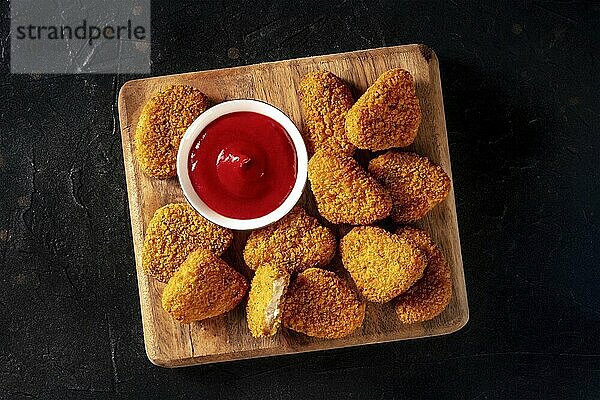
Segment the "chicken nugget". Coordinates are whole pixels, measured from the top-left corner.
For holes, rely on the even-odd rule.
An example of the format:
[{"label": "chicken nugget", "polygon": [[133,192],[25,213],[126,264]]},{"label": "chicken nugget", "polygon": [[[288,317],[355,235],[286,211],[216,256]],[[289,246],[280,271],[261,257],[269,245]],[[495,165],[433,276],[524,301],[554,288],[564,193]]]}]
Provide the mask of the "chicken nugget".
[{"label": "chicken nugget", "polygon": [[176,175],[176,158],[180,142],[186,130],[197,117],[208,108],[209,103],[207,97],[199,90],[190,86],[182,85],[173,85],[162,90],[152,97],[145,105],[139,118],[135,134],[135,152],[141,168],[148,175],[162,180]]},{"label": "chicken nugget", "polygon": [[235,308],[245,295],[248,289],[248,283],[242,275],[210,251],[206,249],[198,249],[190,254],[166,285],[162,295],[162,307],[176,320],[182,323],[188,323],[213,317],[223,314]]},{"label": "chicken nugget", "polygon": [[230,246],[234,234],[229,230],[221,227],[207,220],[200,215],[189,205],[185,203],[176,203],[163,206],[157,210],[148,225],[146,232],[142,250],[142,267],[146,274],[166,283],[191,252],[199,248],[206,248],[219,256]]},{"label": "chicken nugget", "polygon": [[284,265],[275,263],[267,263],[259,266],[252,280],[247,306],[247,323],[252,335],[256,338],[274,335],[278,330],[281,320],[281,311],[283,304],[282,300],[287,290],[290,280],[290,274]]},{"label": "chicken nugget", "polygon": [[352,157],[340,155],[321,150],[316,152],[309,162],[308,169],[308,175],[320,214],[329,221],[336,224],[343,223],[355,225],[369,224],[388,216],[391,210],[392,204],[391,198],[385,189],[358,164]]},{"label": "chicken nugget", "polygon": [[409,289],[416,281],[422,277],[426,262],[426,257],[417,247],[407,240],[377,227],[370,226],[354,227],[340,242],[340,252],[344,267],[349,271],[359,290],[366,299],[373,302],[385,303]]},{"label": "chicken nugget", "polygon": [[354,102],[351,90],[344,81],[329,71],[313,71],[304,76],[300,82],[299,93],[304,112],[307,130],[304,135],[310,154],[322,148],[327,149],[335,153],[350,155],[354,152],[355,146],[350,143],[346,135],[345,126],[346,115]]},{"label": "chicken nugget", "polygon": [[421,218],[443,200],[447,197],[451,187],[451,180],[441,167],[433,163],[426,157],[411,153],[390,151],[370,161],[368,170],[388,191],[392,199],[393,205],[391,216],[396,222],[403,223],[415,221]]},{"label": "chicken nugget", "polygon": [[295,281],[291,284],[285,299],[283,315],[283,322],[284,326],[295,331],[303,333],[309,336],[321,338],[340,338],[348,335],[362,325],[365,315],[365,303],[359,299],[356,293],[342,279],[332,272],[317,268],[309,268],[298,275]]},{"label": "chicken nugget", "polygon": [[427,321],[432,319],[443,312],[451,300],[452,294],[452,285],[450,268],[441,250],[432,240],[428,233],[423,230],[411,227],[398,228],[397,234],[419,247],[427,257],[427,263],[422,277],[407,291],[395,299],[395,307],[398,318],[404,323],[411,323]]},{"label": "chicken nugget", "polygon": [[421,111],[412,76],[407,70],[396,68],[382,74],[376,81],[357,101],[347,113],[345,125],[348,140],[358,148],[376,151],[388,149],[394,147],[404,147],[410,145],[414,140],[417,134],[421,119]]},{"label": "chicken nugget", "polygon": [[244,250],[244,260],[251,269],[256,270],[259,266],[273,261],[278,262],[285,262],[291,270],[290,272],[298,272],[310,267],[327,265],[335,254],[337,242],[331,230],[320,225],[316,218],[309,215],[300,207],[296,207],[280,220],[266,227],[253,231],[249,237]]}]

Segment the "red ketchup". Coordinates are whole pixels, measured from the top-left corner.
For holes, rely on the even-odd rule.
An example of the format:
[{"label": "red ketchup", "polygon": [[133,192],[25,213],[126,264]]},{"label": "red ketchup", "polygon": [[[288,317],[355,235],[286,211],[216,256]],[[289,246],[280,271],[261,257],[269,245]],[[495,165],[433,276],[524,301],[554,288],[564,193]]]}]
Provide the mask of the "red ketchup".
[{"label": "red ketchup", "polygon": [[297,158],[293,143],[286,131],[278,122],[264,115],[252,112],[234,112],[220,117],[209,124],[200,134],[194,143],[190,152],[188,166],[190,179],[193,187],[204,203],[214,211],[224,216],[239,219],[251,219],[265,216],[280,206],[292,191],[297,175]]}]

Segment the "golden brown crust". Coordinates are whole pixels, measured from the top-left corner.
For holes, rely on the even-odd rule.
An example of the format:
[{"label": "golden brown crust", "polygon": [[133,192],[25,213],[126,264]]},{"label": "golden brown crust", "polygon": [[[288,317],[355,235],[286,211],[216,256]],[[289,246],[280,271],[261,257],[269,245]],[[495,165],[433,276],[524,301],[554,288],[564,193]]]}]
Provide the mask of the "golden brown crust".
[{"label": "golden brown crust", "polygon": [[247,321],[250,332],[255,338],[275,335],[278,329],[281,321],[281,316],[283,305],[283,299],[290,281],[290,274],[285,266],[274,263],[262,264],[257,270],[251,283],[247,307]]},{"label": "golden brown crust", "polygon": [[167,204],[157,210],[148,225],[142,249],[142,265],[144,273],[166,283],[191,252],[199,248],[209,249],[217,255],[221,255],[229,246],[233,238],[232,232],[213,223],[203,218],[189,205],[185,203]]},{"label": "golden brown crust", "polygon": [[421,111],[418,99],[416,95],[412,76],[407,70],[396,68],[382,74],[370,88],[362,95],[348,112],[345,125],[347,136],[351,143],[360,149],[383,150],[395,147],[404,147],[410,145],[414,140],[417,134],[421,119]]},{"label": "golden brown crust", "polygon": [[162,90],[152,97],[145,105],[140,115],[135,134],[135,152],[141,168],[147,175],[157,178],[164,179],[176,176],[176,158],[181,138],[191,123],[203,112],[207,109],[209,103],[207,97],[199,90],[190,86],[182,85],[173,85]]},{"label": "golden brown crust", "polygon": [[327,265],[335,254],[337,243],[334,235],[329,229],[320,225],[316,218],[309,215],[300,207],[295,207],[290,213],[277,222],[264,228],[253,231],[249,237],[244,250],[244,260],[251,269],[256,270],[260,265],[271,262],[284,262],[289,267],[291,272],[298,272],[311,267]]},{"label": "golden brown crust", "polygon": [[320,214],[329,221],[336,224],[343,223],[357,225],[369,224],[388,216],[391,210],[392,203],[389,195],[385,189],[372,177],[351,157],[339,155],[320,150],[310,159],[308,167],[308,175]]},{"label": "golden brown crust", "polygon": [[351,156],[355,149],[346,136],[345,127],[346,114],[354,102],[351,90],[344,81],[329,71],[314,71],[305,75],[300,82],[299,93],[304,112],[307,131],[304,135],[309,152],[313,153],[318,150],[324,148],[334,152]]},{"label": "golden brown crust", "polygon": [[443,200],[447,197],[451,187],[451,180],[441,167],[433,163],[426,157],[411,153],[390,151],[372,160],[369,164],[368,171],[389,191],[393,204],[391,215],[396,222],[403,223],[415,221],[421,218]]},{"label": "golden brown crust", "polygon": [[236,307],[245,295],[248,289],[248,284],[245,278],[213,253],[205,249],[200,249],[191,253],[169,281],[164,289],[162,297],[162,306],[173,318],[182,323],[188,323],[220,315]]},{"label": "golden brown crust", "polygon": [[382,303],[386,302],[406,291],[422,276],[426,263],[426,257],[417,247],[405,239],[399,237],[380,228],[371,226],[354,227],[340,242],[340,252],[344,266],[349,272],[356,284],[358,289],[365,298],[370,301]]},{"label": "golden brown crust", "polygon": [[348,335],[362,325],[365,314],[365,305],[348,285],[333,272],[315,268],[310,268],[301,273],[291,285],[286,296],[283,315],[283,322],[284,326],[293,330],[313,337],[324,338],[340,338]]},{"label": "golden brown crust", "polygon": [[427,264],[422,278],[415,283],[408,291],[402,294],[396,299],[395,308],[399,319],[404,323],[413,323],[427,321],[432,319],[443,312],[451,300],[452,294],[452,285],[450,268],[438,246],[432,240],[428,233],[420,229],[409,227],[398,228],[397,234],[418,246],[427,256]]}]

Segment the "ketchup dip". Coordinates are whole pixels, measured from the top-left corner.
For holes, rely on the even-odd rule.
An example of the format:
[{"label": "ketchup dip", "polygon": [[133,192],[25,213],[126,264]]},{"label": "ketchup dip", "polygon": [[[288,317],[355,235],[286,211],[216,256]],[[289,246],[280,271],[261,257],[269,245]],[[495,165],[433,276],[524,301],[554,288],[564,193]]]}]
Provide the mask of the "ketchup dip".
[{"label": "ketchup dip", "polygon": [[250,219],[262,217],[277,209],[285,200],[293,189],[298,171],[298,162],[293,142],[284,128],[272,118],[255,112],[242,111],[222,115],[210,123],[203,129],[194,142],[189,153],[188,162],[188,173],[193,188],[203,202],[214,211],[226,217],[238,219]]}]

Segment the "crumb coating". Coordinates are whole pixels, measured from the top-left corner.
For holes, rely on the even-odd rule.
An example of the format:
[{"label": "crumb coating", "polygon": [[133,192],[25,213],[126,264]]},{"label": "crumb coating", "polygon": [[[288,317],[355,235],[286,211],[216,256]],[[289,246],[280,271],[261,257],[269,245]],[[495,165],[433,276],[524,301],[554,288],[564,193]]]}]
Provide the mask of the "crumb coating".
[{"label": "crumb coating", "polygon": [[433,163],[426,157],[411,153],[390,151],[374,159],[369,163],[368,170],[388,191],[392,199],[393,205],[391,216],[396,222],[403,223],[415,221],[422,218],[432,209],[447,197],[451,187],[451,180],[441,167]]},{"label": "crumb coating", "polygon": [[372,177],[351,157],[339,155],[324,151],[319,151],[309,160],[308,175],[320,214],[329,221],[336,224],[343,223],[355,225],[365,225],[384,218],[388,216],[391,210],[392,204],[391,198],[385,189]]},{"label": "crumb coating", "polygon": [[161,179],[169,178],[176,175],[176,159],[180,142],[186,130],[197,117],[208,108],[209,103],[207,97],[199,90],[190,86],[182,85],[173,85],[162,90],[152,97],[145,105],[139,118],[135,134],[135,153],[142,169],[147,175]]},{"label": "crumb coating", "polygon": [[144,273],[166,283],[191,252],[199,248],[204,248],[210,250],[217,255],[221,255],[229,246],[233,238],[233,234],[230,230],[221,227],[207,220],[200,215],[189,205],[185,203],[175,203],[163,206],[157,210],[148,225],[146,232],[142,250],[142,265]]},{"label": "crumb coating", "polygon": [[376,151],[388,149],[394,147],[406,147],[413,142],[417,134],[421,119],[421,111],[412,76],[407,70],[396,68],[382,74],[376,81],[357,101],[348,112],[345,124],[347,136],[351,143],[358,148]]},{"label": "crumb coating", "polygon": [[293,330],[313,337],[324,338],[340,338],[348,335],[362,325],[365,314],[365,303],[359,299],[356,293],[340,278],[333,272],[315,268],[310,268],[301,273],[291,285],[285,298],[283,321],[284,326]]},{"label": "crumb coating", "polygon": [[346,114],[354,102],[351,90],[344,81],[329,71],[313,71],[304,76],[300,82],[299,93],[305,117],[305,121],[307,130],[304,134],[308,149],[311,154],[320,149],[325,149],[346,155],[352,155],[355,149],[346,136],[345,127]]},{"label": "crumb coating", "polygon": [[427,264],[422,278],[417,281],[408,291],[402,294],[396,299],[395,308],[398,317],[402,323],[416,323],[430,320],[442,313],[449,303],[452,296],[452,285],[450,268],[441,250],[432,240],[428,233],[423,230],[412,227],[402,227],[396,232],[400,237],[408,240],[420,248],[427,257]]},{"label": "crumb coating", "polygon": [[298,272],[311,267],[327,265],[335,255],[337,243],[335,237],[329,228],[319,225],[317,219],[307,214],[305,210],[300,207],[296,207],[280,220],[266,227],[253,231],[249,237],[244,249],[244,260],[251,269],[256,270],[260,265],[271,262],[284,262],[292,272]]},{"label": "crumb coating", "polygon": [[359,290],[365,299],[374,302],[385,303],[409,289],[416,281],[422,277],[426,262],[426,257],[418,248],[408,241],[378,227],[364,226],[354,228],[341,240],[340,251],[344,267],[349,271]]},{"label": "crumb coating", "polygon": [[[290,275],[287,269],[282,265],[275,263],[262,264],[257,270],[251,283],[247,307],[247,321],[250,332],[256,338],[274,335],[278,330],[281,320],[281,309],[283,305],[282,299],[286,292],[290,281]],[[269,305],[275,305],[275,310],[269,310]],[[278,290],[277,285],[282,285],[282,290]]]},{"label": "crumb coating", "polygon": [[164,289],[162,297],[162,306],[174,319],[182,323],[187,323],[217,316],[229,311],[236,307],[245,295],[248,289],[248,284],[245,278],[225,262],[208,250],[200,249],[191,253],[169,281]]}]

